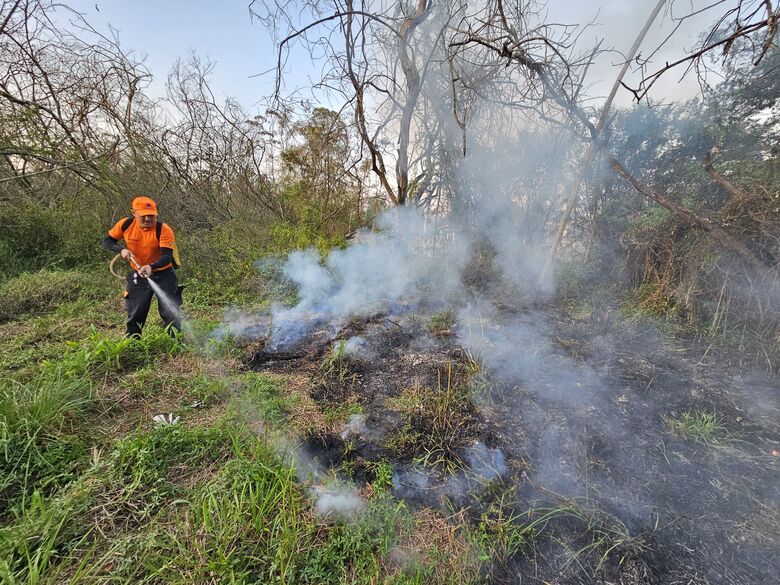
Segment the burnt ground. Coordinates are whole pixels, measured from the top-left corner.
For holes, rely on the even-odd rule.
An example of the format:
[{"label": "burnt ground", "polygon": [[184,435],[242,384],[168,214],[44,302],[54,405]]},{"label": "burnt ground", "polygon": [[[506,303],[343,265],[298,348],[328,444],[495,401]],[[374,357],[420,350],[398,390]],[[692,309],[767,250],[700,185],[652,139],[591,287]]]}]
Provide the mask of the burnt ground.
[{"label": "burnt ground", "polygon": [[[569,317],[558,306],[531,311],[461,313],[454,336],[431,336],[425,318],[412,314],[356,319],[328,334],[312,330],[297,346],[256,351],[249,362],[253,369],[310,376],[310,396],[324,411],[352,403],[360,405],[361,415],[350,417],[348,425],[302,437],[301,442],[323,468],[348,469],[354,480],[365,483],[376,479],[373,463],[389,460],[393,468],[392,492],[416,506],[467,507],[475,522],[499,511],[521,525],[539,520],[520,546],[494,559],[486,577],[493,583],[566,583],[753,584],[776,583],[780,572],[780,484],[778,380],[755,371],[742,371],[709,347],[667,338],[654,328],[607,319]],[[438,467],[412,450],[399,448],[399,435],[422,441],[431,433],[428,403],[403,404],[410,388],[444,392],[447,372],[469,389],[469,404],[457,404],[457,442],[447,445],[458,469]],[[716,443],[699,443],[673,433],[666,421],[688,411],[716,413],[721,425]],[[322,365],[343,340],[342,356],[334,368]],[[475,374],[469,356],[484,364],[484,371]]]}]

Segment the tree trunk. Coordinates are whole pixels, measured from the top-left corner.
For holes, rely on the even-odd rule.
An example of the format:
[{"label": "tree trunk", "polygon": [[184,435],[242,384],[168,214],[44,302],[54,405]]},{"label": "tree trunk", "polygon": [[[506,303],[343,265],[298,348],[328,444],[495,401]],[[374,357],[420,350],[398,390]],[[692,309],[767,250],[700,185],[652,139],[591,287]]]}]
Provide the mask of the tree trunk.
[{"label": "tree trunk", "polygon": [[405,17],[399,31],[398,47],[401,66],[406,80],[407,98],[403,108],[400,126],[398,154],[396,168],[397,194],[396,201],[397,205],[404,205],[407,199],[409,183],[408,176],[408,155],[411,120],[422,85],[422,80],[412,58],[408,54],[409,38],[414,30],[427,16],[427,0],[418,0],[416,8],[412,15]]},{"label": "tree trunk", "polygon": [[[576,203],[580,186],[596,152],[592,142],[588,148],[579,168],[576,179],[571,185],[571,190],[554,240],[548,252],[545,264],[539,278],[540,283],[544,279],[551,266],[563,237],[570,217]],[[667,0],[659,0],[655,7],[649,16],[627,55],[602,109],[596,129],[597,136],[600,136],[607,119],[611,105],[631,62],[634,58],[650,27],[655,20]]]}]

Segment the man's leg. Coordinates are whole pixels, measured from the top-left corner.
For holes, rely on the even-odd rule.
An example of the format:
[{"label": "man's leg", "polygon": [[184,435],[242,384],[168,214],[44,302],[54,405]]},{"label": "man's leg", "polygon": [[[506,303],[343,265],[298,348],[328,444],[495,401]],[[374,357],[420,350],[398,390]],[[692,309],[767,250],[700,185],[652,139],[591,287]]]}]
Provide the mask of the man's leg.
[{"label": "man's leg", "polygon": [[161,318],[165,327],[169,327],[169,333],[173,335],[177,332],[181,332],[181,320],[179,308],[182,302],[181,294],[176,274],[173,269],[168,269],[153,278],[167,298],[163,300],[158,297],[158,307]]},{"label": "man's leg", "polygon": [[126,324],[126,336],[140,337],[142,329],[146,321],[151,304],[152,294],[151,287],[139,277],[135,279],[135,284],[132,274],[128,276],[127,283],[127,290],[128,294],[125,301],[128,316]]}]

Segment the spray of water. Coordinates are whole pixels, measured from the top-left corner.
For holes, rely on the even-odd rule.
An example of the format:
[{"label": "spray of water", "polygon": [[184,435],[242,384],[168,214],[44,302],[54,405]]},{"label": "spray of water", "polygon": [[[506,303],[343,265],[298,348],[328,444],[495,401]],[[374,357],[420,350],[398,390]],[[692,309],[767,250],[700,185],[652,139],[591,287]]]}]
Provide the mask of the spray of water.
[{"label": "spray of water", "polygon": [[149,284],[156,296],[161,307],[165,309],[168,314],[174,314],[179,315],[182,327],[189,337],[195,339],[196,333],[182,317],[178,303],[169,295],[151,278],[146,278]]},{"label": "spray of water", "polygon": [[147,278],[148,282],[158,299],[158,301],[169,313],[178,313],[179,309],[177,303],[151,278]]}]

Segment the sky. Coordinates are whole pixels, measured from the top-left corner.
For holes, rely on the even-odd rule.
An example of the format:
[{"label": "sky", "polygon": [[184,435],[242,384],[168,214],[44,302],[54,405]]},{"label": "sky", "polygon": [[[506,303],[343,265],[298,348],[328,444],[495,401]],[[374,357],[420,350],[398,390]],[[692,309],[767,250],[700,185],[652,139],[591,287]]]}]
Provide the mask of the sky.
[{"label": "sky", "polygon": [[[83,14],[92,25],[103,31],[110,25],[117,33],[122,45],[145,57],[146,65],[154,76],[150,91],[153,96],[162,96],[167,75],[176,60],[193,51],[215,63],[212,87],[218,95],[235,97],[247,107],[252,107],[273,92],[276,51],[273,41],[260,23],[250,17],[249,0],[71,0],[68,4]],[[654,0],[549,0],[548,7],[550,21],[566,23],[585,23],[595,19],[594,24],[583,35],[583,46],[591,46],[598,39],[603,39],[604,46],[627,52],[654,5]],[[659,63],[679,57],[684,49],[692,46],[697,36],[724,8],[720,6],[685,23],[656,58]],[[641,52],[648,55],[674,27],[673,17],[712,4],[712,0],[674,0],[652,27]],[[285,76],[285,90],[289,92],[309,86],[309,79],[317,77],[319,69],[301,49],[290,58]],[[672,72],[663,77],[653,90],[653,97],[658,101],[692,98],[699,86],[690,78],[679,84],[680,73]],[[609,90],[620,64],[619,55],[606,55],[589,70],[591,95],[605,95]],[[632,96],[622,89],[615,102],[619,105],[629,104]],[[301,97],[311,97],[303,91]]]}]

